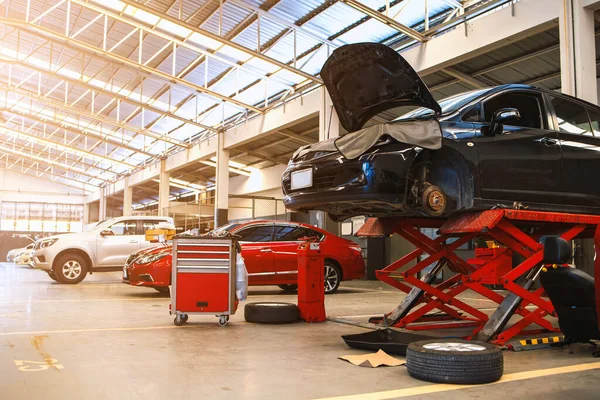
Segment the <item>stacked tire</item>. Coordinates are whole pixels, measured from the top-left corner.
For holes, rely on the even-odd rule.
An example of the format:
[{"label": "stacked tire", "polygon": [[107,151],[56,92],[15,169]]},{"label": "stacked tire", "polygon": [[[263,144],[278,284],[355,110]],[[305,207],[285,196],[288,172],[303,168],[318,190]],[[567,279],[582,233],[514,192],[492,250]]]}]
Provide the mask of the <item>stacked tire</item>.
[{"label": "stacked tire", "polygon": [[255,303],[249,303],[245,306],[244,313],[245,320],[249,322],[267,324],[282,324],[296,322],[299,318],[299,311],[297,305],[290,303],[264,302],[259,302]]}]

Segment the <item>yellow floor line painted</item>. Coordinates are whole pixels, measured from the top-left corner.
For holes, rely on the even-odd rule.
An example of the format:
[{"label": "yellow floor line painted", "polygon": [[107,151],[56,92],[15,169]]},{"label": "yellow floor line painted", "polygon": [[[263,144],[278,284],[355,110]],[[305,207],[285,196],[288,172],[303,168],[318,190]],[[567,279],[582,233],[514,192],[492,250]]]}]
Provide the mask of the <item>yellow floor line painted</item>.
[{"label": "yellow floor line painted", "polygon": [[428,385],[402,389],[377,392],[354,395],[325,398],[320,400],[380,400],[398,398],[457,390],[480,387],[504,383],[562,374],[586,371],[600,368],[600,362],[594,362],[568,366],[523,372],[504,375],[499,381],[487,384],[479,385],[462,385],[440,384]]}]

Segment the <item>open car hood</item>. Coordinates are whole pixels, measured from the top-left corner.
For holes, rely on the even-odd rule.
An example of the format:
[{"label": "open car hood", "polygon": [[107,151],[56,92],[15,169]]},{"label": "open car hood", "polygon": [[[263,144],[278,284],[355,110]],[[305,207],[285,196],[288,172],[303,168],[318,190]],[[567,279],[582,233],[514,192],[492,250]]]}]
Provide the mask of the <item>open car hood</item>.
[{"label": "open car hood", "polygon": [[415,71],[400,54],[385,45],[373,43],[357,43],[343,46],[335,50],[324,64],[320,74],[329,93],[342,125],[349,132],[353,132],[362,128],[367,121],[376,115],[384,111],[401,106],[418,106],[432,109],[438,116],[441,112],[441,107],[434,99],[426,86]]}]

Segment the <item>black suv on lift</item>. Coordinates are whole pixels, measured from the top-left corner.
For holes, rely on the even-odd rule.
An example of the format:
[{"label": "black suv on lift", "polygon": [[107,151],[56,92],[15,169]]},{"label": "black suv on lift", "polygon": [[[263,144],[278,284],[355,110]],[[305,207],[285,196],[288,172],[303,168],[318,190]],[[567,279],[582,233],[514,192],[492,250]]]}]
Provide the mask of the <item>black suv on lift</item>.
[{"label": "black suv on lift", "polygon": [[[467,92],[436,102],[418,75],[398,53],[383,45],[365,43],[344,46],[334,51],[323,67],[321,74],[343,126],[350,133],[342,137],[302,147],[295,153],[282,177],[285,206],[295,211],[324,210],[335,220],[361,215],[373,216],[446,215],[463,210],[481,210],[496,206],[506,207],[527,206],[535,210],[580,212],[600,214],[600,188],[598,174],[600,163],[600,108],[577,98],[526,85],[512,84]],[[381,112],[405,105],[422,107],[391,122],[363,128],[367,121]]]}]

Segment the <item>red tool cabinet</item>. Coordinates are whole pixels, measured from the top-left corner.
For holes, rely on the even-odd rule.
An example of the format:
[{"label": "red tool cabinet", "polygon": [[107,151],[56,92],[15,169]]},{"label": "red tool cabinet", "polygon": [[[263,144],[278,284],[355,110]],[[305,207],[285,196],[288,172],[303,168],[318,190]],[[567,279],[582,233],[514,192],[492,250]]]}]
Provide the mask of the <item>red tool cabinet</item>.
[{"label": "red tool cabinet", "polygon": [[173,240],[171,314],[175,314],[174,324],[180,326],[188,320],[188,315],[216,315],[219,319],[219,325],[223,326],[227,324],[230,315],[235,314],[236,302],[236,294],[235,290],[236,278],[236,238],[189,237],[187,238],[177,238]]}]

